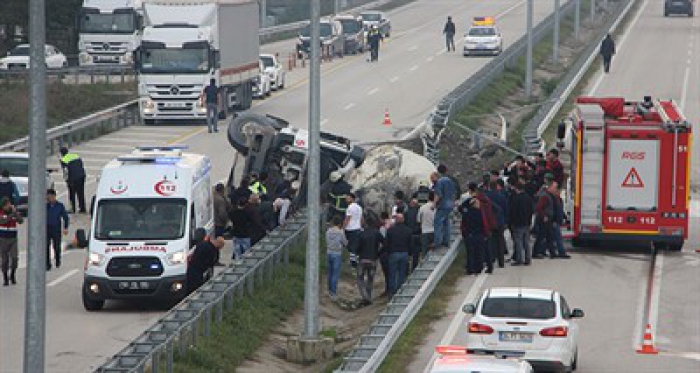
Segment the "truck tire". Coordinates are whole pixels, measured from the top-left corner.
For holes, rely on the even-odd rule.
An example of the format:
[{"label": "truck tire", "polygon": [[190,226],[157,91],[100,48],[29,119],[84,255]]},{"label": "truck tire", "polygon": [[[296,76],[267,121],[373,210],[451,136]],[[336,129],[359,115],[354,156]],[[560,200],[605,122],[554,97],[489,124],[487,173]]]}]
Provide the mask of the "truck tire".
[{"label": "truck tire", "polygon": [[142,119],[143,124],[147,126],[155,125],[155,120],[153,119]]},{"label": "truck tire", "polygon": [[87,294],[87,289],[84,283],[82,290],[82,300],[85,310],[92,312],[95,311],[99,311],[103,309],[105,302],[104,300],[91,300]]},{"label": "truck tire", "polygon": [[271,130],[278,131],[283,128],[287,127],[288,123],[282,119],[271,116],[265,116],[258,114],[248,112],[239,114],[234,117],[229,124],[227,136],[231,146],[244,156],[248,154],[248,148],[247,139],[243,131],[246,125],[252,125],[260,127],[264,129],[268,128]]}]

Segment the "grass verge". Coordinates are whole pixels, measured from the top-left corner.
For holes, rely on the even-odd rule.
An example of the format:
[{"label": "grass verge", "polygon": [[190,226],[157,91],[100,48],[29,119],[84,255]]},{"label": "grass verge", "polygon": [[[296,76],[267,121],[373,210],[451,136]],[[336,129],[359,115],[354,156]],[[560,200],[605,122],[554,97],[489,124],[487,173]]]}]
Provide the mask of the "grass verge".
[{"label": "grass verge", "polygon": [[210,337],[203,337],[182,356],[176,356],[175,371],[185,373],[231,372],[253,354],[266,340],[274,328],[283,320],[301,306],[304,296],[304,274],[305,252],[302,247],[296,247],[290,251],[289,269],[286,275],[279,274],[255,289],[254,297],[245,296],[236,299],[236,307],[224,314],[223,322],[213,327]]},{"label": "grass verge", "polygon": [[433,322],[445,316],[447,307],[450,299],[458,290],[455,286],[456,282],[463,276],[464,250],[459,246],[459,253],[421,309],[409,324],[396,342],[378,370],[379,373],[389,373],[406,371],[426,336],[431,332]]},{"label": "grass verge", "polygon": [[[52,127],[76,119],[94,112],[108,108],[136,98],[136,84],[91,84],[73,85],[54,82],[47,84],[47,105],[48,126]],[[27,84],[5,82],[0,85],[0,100],[3,104],[0,114],[0,144],[27,136],[28,132],[29,97],[29,89]]]}]

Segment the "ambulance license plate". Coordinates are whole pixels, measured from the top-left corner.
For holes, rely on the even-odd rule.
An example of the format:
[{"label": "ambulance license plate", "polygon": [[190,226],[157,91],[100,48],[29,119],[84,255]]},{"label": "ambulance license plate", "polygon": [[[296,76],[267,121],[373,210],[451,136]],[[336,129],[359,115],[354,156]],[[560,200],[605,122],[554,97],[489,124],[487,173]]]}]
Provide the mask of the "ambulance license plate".
[{"label": "ambulance license plate", "polygon": [[150,282],[146,281],[120,281],[118,284],[119,289],[122,290],[148,290],[152,288],[152,286]]},{"label": "ambulance license plate", "polygon": [[502,341],[507,342],[528,343],[532,343],[533,339],[533,333],[509,332],[499,332],[499,340]]}]

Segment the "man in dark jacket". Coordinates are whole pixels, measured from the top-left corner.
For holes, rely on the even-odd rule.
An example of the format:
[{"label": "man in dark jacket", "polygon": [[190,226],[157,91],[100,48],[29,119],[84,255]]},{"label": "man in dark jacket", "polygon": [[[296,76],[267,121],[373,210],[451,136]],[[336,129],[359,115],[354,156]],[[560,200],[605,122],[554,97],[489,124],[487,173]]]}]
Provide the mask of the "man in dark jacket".
[{"label": "man in dark jacket", "polygon": [[559,159],[559,151],[556,149],[552,149],[547,153],[546,164],[546,170],[552,174],[559,187],[562,187],[564,182],[564,168],[562,164]]},{"label": "man in dark jacket", "polygon": [[376,264],[378,259],[381,246],[384,242],[384,238],[379,231],[377,227],[377,223],[372,219],[367,219],[365,229],[359,234],[359,243],[357,251],[357,255],[359,262],[357,270],[357,282],[360,293],[363,299],[361,305],[370,305],[372,302],[372,296],[373,282],[376,271]]},{"label": "man in dark jacket", "polygon": [[462,213],[461,231],[464,239],[467,252],[466,275],[476,275],[482,272],[484,263],[487,265],[487,273],[493,273],[493,261],[491,257],[491,251],[488,247],[488,241],[497,223],[490,200],[478,186],[478,184],[471,182],[468,187],[471,197],[464,201],[458,210]]},{"label": "man in dark jacket", "polygon": [[346,198],[352,191],[352,187],[348,182],[343,179],[343,175],[339,171],[334,171],[329,174],[329,179],[322,185],[321,190],[322,201],[327,205],[328,211],[327,220],[331,221],[334,216],[339,216],[344,220],[348,205]]},{"label": "man in dark jacket", "polygon": [[188,294],[193,292],[206,282],[211,274],[219,256],[219,250],[225,245],[225,241],[223,237],[209,237],[198,244],[189,260],[187,268],[187,288]]},{"label": "man in dark jacket", "polygon": [[46,224],[47,230],[46,253],[46,268],[48,272],[52,267],[50,257],[51,246],[53,246],[56,268],[59,268],[61,264],[61,241],[62,235],[67,235],[70,220],[64,205],[56,199],[56,190],[50,189],[47,192],[47,220]]},{"label": "man in dark jacket", "polygon": [[456,32],[456,28],[451,16],[448,16],[447,21],[444,27],[443,32],[446,38],[447,51],[455,51],[454,36]]},{"label": "man in dark jacket", "polygon": [[408,255],[411,248],[413,234],[411,230],[405,223],[403,214],[398,214],[394,217],[395,223],[387,230],[385,242],[385,249],[389,255],[389,289],[390,295],[394,295],[403,284],[405,280],[408,263]]},{"label": "man in dark jacket", "polygon": [[531,197],[525,192],[521,183],[514,183],[514,193],[511,198],[509,213],[510,217],[509,221],[514,243],[514,250],[515,260],[512,265],[530,265],[531,257],[529,242],[529,238],[532,221],[532,216],[534,212],[533,201]]},{"label": "man in dark jacket", "polygon": [[258,242],[265,236],[267,232],[267,228],[264,223],[260,209],[260,205],[261,201],[259,195],[253,194],[250,198],[248,203],[245,208],[247,214],[251,220],[250,230],[251,240],[251,246],[256,244]]},{"label": "man in dark jacket", "polygon": [[14,286],[16,283],[16,272],[18,265],[18,247],[17,245],[18,225],[23,223],[23,218],[12,203],[10,199],[6,197],[0,197],[0,265],[3,275],[3,286],[8,286],[11,282]]},{"label": "man in dark jacket", "polygon": [[80,213],[87,213],[84,188],[86,178],[86,174],[82,159],[75,153],[70,152],[67,148],[64,147],[60,149],[61,157],[60,162],[63,169],[68,188],[72,211],[74,214],[76,211],[76,198],[77,196]]},{"label": "man in dark jacket", "polygon": [[10,178],[10,174],[8,170],[3,170],[0,174],[0,200],[4,197],[8,198],[13,205],[17,205],[19,202],[19,197],[20,197],[18,189],[16,185]]},{"label": "man in dark jacket", "polygon": [[608,73],[610,68],[612,57],[616,54],[615,48],[615,44],[610,34],[608,34],[602,42],[600,49],[600,53],[603,59],[604,73]]},{"label": "man in dark jacket", "polygon": [[420,238],[421,232],[421,227],[418,221],[419,204],[417,199],[411,199],[404,213],[405,224],[412,230],[413,234],[411,252],[410,250],[411,260],[411,272],[418,266],[420,260],[421,250]]},{"label": "man in dark jacket", "polygon": [[367,40],[370,47],[370,51],[371,55],[370,60],[372,62],[378,61],[378,58],[380,42],[383,40],[383,36],[376,26],[372,26],[367,35]]},{"label": "man in dark jacket", "polygon": [[236,207],[232,209],[231,213],[233,244],[233,255],[232,259],[239,259],[244,253],[250,249],[251,245],[252,218],[248,214],[247,206],[249,202],[245,199],[240,199]]},{"label": "man in dark jacket", "polygon": [[557,190],[557,184],[553,181],[549,181],[543,187],[537,195],[536,214],[536,234],[537,234],[533,258],[539,259],[544,257],[548,251],[551,259],[556,258],[555,245],[553,234],[553,227],[556,210],[555,193]]},{"label": "man in dark jacket", "polygon": [[231,206],[229,201],[225,195],[225,188],[222,183],[218,183],[215,187],[213,195],[214,216],[215,234],[216,237],[224,236],[225,230],[228,225]]},{"label": "man in dark jacket", "polygon": [[496,182],[490,182],[489,189],[485,194],[490,199],[496,218],[497,225],[493,231],[489,241],[489,246],[492,254],[491,258],[498,261],[499,268],[504,268],[504,256],[507,250],[504,233],[507,222],[508,205],[505,193],[499,190]]}]

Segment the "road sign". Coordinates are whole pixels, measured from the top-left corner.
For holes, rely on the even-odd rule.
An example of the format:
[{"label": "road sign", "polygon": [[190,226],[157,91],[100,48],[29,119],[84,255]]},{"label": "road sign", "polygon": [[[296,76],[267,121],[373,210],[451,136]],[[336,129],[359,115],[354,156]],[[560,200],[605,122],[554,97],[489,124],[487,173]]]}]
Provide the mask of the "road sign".
[{"label": "road sign", "polygon": [[660,146],[658,140],[654,139],[645,140],[635,139],[610,139],[609,144],[609,155],[607,161],[607,184],[606,188],[607,196],[605,206],[610,210],[626,210],[633,209],[637,211],[651,211],[657,208],[658,203],[659,154]]},{"label": "road sign", "polygon": [[632,167],[623,182],[621,186],[624,188],[644,188],[644,184],[637,171],[636,168]]}]

